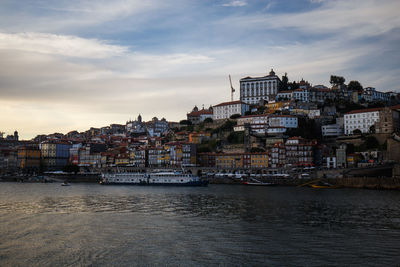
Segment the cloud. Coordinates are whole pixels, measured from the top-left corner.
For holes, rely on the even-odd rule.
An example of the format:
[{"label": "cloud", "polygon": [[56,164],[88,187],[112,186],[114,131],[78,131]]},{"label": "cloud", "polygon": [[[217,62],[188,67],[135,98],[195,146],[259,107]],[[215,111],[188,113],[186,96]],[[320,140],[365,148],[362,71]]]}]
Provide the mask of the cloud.
[{"label": "cloud", "polygon": [[222,4],[222,6],[231,7],[239,7],[246,6],[247,4],[247,2],[245,1],[239,0],[235,0],[224,4]]},{"label": "cloud", "polygon": [[273,12],[269,12],[265,2],[252,2],[252,8],[228,9],[223,7],[244,7],[247,1],[219,1],[219,6],[208,6],[201,1],[165,0],[135,1],[102,1],[54,0],[26,2],[23,9],[19,1],[5,1],[0,13],[0,104],[2,111],[0,122],[4,131],[11,132],[18,128],[22,137],[32,137],[37,134],[57,131],[66,132],[73,129],[84,130],[92,126],[100,127],[114,122],[122,123],[140,113],[147,119],[157,116],[180,121],[194,105],[213,105],[230,99],[230,90],[228,74],[232,75],[233,86],[237,88],[241,77],[265,75],[272,67],[280,77],[287,71],[290,80],[306,79],[315,84],[328,84],[330,74],[344,75],[348,81],[357,79],[365,86],[372,86],[380,90],[392,90],[398,87],[396,77],[400,76],[398,55],[400,24],[396,11],[399,7],[398,1],[352,0],[322,1],[315,5],[306,0],[301,11],[287,11],[281,1],[273,1]]},{"label": "cloud", "polygon": [[14,34],[0,33],[0,49],[7,50],[17,50],[29,52],[58,55],[63,56],[73,57],[90,58],[94,59],[99,58],[104,58],[114,56],[120,56],[129,51],[127,47],[109,44],[105,41],[81,38],[74,36],[60,35],[29,32],[31,33],[18,33]]},{"label": "cloud", "polygon": [[319,8],[304,12],[287,14],[283,13],[266,15],[262,14],[254,14],[248,15],[227,17],[220,20],[221,24],[231,28],[245,32],[249,29],[265,31],[269,29],[275,29],[279,30],[288,29],[296,29],[307,34],[336,34],[340,37],[349,37],[353,38],[378,35],[387,32],[396,27],[400,27],[400,18],[396,12],[400,7],[400,2],[396,1],[380,1],[366,0],[344,1],[335,1],[323,2]]}]

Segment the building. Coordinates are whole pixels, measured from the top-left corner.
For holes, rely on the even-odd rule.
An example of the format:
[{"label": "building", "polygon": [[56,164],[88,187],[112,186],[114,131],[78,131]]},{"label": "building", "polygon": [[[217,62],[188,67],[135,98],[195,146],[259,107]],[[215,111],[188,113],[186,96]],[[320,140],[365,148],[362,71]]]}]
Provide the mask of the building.
[{"label": "building", "polygon": [[393,133],[394,132],[399,132],[400,124],[399,112],[400,111],[396,110],[396,106],[390,108],[388,107],[382,108],[379,112],[379,119],[375,126],[375,129],[376,133],[389,134]]},{"label": "building", "polygon": [[329,125],[323,125],[321,128],[322,132],[322,136],[325,137],[335,137],[339,136],[343,134],[343,130],[339,124],[331,124]]},{"label": "building", "polygon": [[292,100],[303,102],[309,102],[309,91],[306,89],[296,89],[295,91],[294,89],[292,96]]},{"label": "building", "polygon": [[202,167],[215,167],[216,165],[216,154],[214,153],[207,152],[205,153],[198,153],[197,158],[198,165]]},{"label": "building", "polygon": [[390,100],[390,94],[388,93],[378,91],[377,92],[375,88],[371,87],[366,87],[368,88],[365,88],[363,93],[361,97],[365,99],[368,102],[389,102]]},{"label": "building", "polygon": [[147,132],[149,136],[154,137],[152,136],[156,136],[160,137],[163,134],[167,132],[169,128],[168,123],[165,118],[163,118],[160,120],[159,121],[157,117],[153,117],[152,121],[146,123]]},{"label": "building", "polygon": [[308,141],[300,137],[292,137],[287,140],[285,144],[286,154],[286,164],[291,164],[291,166],[314,166],[313,159],[313,147],[317,144],[312,141]]},{"label": "building", "polygon": [[339,168],[346,168],[347,164],[347,159],[346,151],[347,145],[345,144],[341,144],[336,150],[336,166]]},{"label": "building", "polygon": [[39,147],[37,145],[35,146],[25,146],[18,148],[17,154],[18,168],[22,169],[24,171],[39,171],[40,167],[40,164],[41,156]]},{"label": "building", "polygon": [[144,122],[142,122],[142,118],[140,114],[139,113],[137,120],[133,121],[131,121],[131,120],[126,123],[126,129],[127,133],[133,135],[137,135],[146,134],[146,126]]},{"label": "building", "polygon": [[45,141],[39,144],[39,146],[44,167],[48,170],[60,170],[68,164],[69,158],[69,151],[72,146],[70,142],[65,141],[53,140],[48,140],[50,141]]},{"label": "building", "polygon": [[290,107],[290,102],[288,101],[285,102],[281,101],[271,101],[265,104],[266,109],[267,107],[267,112],[270,113],[274,113],[276,111],[280,111],[285,109],[289,109]]},{"label": "building", "polygon": [[383,108],[371,108],[373,109],[354,110],[349,112],[344,115],[344,134],[349,135],[353,134],[354,130],[359,130],[363,133],[368,133],[371,131],[371,127],[376,125],[374,124],[379,121],[379,111]]},{"label": "building", "polygon": [[[243,168],[248,169],[257,169],[268,168],[269,164],[269,160],[268,153],[264,152],[258,153],[219,153],[215,154],[215,165],[217,168],[234,169],[239,169]],[[207,158],[210,158],[209,154]]]},{"label": "building", "polygon": [[131,162],[133,166],[138,167],[144,168],[145,167],[148,165],[148,150],[147,150],[144,148],[139,148],[135,150],[132,150],[130,153],[130,158],[132,162]]},{"label": "building", "polygon": [[268,124],[268,115],[262,114],[260,115],[253,115],[243,116],[237,119],[237,125],[234,127],[234,131],[244,131],[245,129],[245,124],[249,124],[250,128],[253,132],[264,134],[266,132]]},{"label": "building", "polygon": [[213,108],[211,107],[208,109],[204,109],[204,107],[200,110],[199,110],[196,105],[190,113],[187,113],[187,120],[192,122],[192,124],[198,124],[204,121],[205,119],[210,118],[212,119],[213,117]]},{"label": "building", "polygon": [[276,98],[275,96],[276,101],[280,101],[287,100],[285,101],[292,100],[293,92],[295,91],[291,90],[286,90],[284,91],[279,91],[281,92],[277,93]]},{"label": "building", "polygon": [[375,108],[368,109],[354,110],[349,112],[344,115],[344,132],[347,136],[353,134],[354,130],[359,130],[363,133],[370,133],[372,132],[389,134],[400,130],[399,106],[391,106],[393,107]]},{"label": "building", "polygon": [[177,167],[181,167],[182,165],[183,152],[182,149],[182,142],[170,142],[165,144],[166,149],[169,151],[169,165],[172,166]]},{"label": "building", "polygon": [[226,102],[213,106],[213,120],[225,119],[229,119],[232,115],[237,114],[241,115],[242,116],[244,115],[246,111],[249,111],[249,105],[241,101],[232,101],[230,102]]},{"label": "building", "polygon": [[260,100],[268,101],[274,99],[278,93],[281,81],[272,69],[268,75],[261,77],[245,77],[240,80],[240,100],[245,103],[250,104],[256,104],[260,102]]},{"label": "building", "polygon": [[196,164],[197,148],[196,144],[188,143],[182,143],[182,165],[183,167],[188,166],[195,166]]},{"label": "building", "polygon": [[203,140],[207,140],[211,137],[211,133],[207,132],[194,132],[190,133],[188,137],[189,137],[189,143],[198,144],[202,143]]},{"label": "building", "polygon": [[298,119],[296,116],[288,115],[270,115],[269,118],[269,127],[278,127],[293,128],[297,128],[298,126]]},{"label": "building", "polygon": [[324,103],[327,99],[331,100],[335,100],[333,99],[337,98],[337,90],[332,90],[325,87],[321,87],[315,86],[308,90],[309,97],[309,101],[311,102],[318,103]]}]

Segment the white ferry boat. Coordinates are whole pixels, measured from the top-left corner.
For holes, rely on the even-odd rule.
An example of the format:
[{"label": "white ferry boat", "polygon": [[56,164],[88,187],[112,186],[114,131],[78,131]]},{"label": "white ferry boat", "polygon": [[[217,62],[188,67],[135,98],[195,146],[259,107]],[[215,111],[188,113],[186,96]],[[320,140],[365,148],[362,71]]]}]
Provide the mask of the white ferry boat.
[{"label": "white ferry boat", "polygon": [[192,174],[188,174],[180,172],[168,171],[159,171],[161,172],[145,173],[140,173],[136,172],[132,173],[128,172],[120,173],[104,173],[102,174],[100,183],[106,185],[110,184],[114,184],[139,185],[162,185],[185,186],[207,186],[209,181],[201,180],[196,176]]}]

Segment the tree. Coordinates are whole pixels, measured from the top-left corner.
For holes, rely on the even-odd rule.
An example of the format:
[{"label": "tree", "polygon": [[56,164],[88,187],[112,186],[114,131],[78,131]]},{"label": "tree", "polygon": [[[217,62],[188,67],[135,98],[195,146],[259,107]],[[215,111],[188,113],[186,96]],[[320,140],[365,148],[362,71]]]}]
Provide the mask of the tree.
[{"label": "tree", "polygon": [[330,78],[330,83],[333,85],[343,85],[345,81],[345,78],[341,76],[331,75]]},{"label": "tree", "polygon": [[178,123],[180,123],[180,125],[192,125],[192,122],[188,120],[182,120]]},{"label": "tree", "polygon": [[362,134],[361,130],[357,129],[353,130],[353,132],[354,135],[358,135]]},{"label": "tree", "polygon": [[375,134],[376,131],[375,126],[376,125],[372,125],[369,129],[369,131],[371,134]]},{"label": "tree", "polygon": [[284,76],[282,76],[282,80],[280,84],[280,91],[283,91],[288,90],[288,79],[287,74],[286,72]]},{"label": "tree", "polygon": [[213,119],[209,117],[205,119],[204,122],[205,123],[213,123]]},{"label": "tree", "polygon": [[244,141],[244,132],[232,132],[228,135],[227,140],[228,142],[232,144],[242,144]]},{"label": "tree", "polygon": [[290,83],[288,83],[288,87],[287,88],[291,90],[294,90],[299,88],[299,84],[298,84],[294,81]]},{"label": "tree", "polygon": [[230,119],[236,119],[242,116],[239,114],[234,114],[230,116]]},{"label": "tree", "polygon": [[363,88],[361,84],[357,81],[350,81],[347,87],[349,89],[347,90],[361,92],[363,91]]}]

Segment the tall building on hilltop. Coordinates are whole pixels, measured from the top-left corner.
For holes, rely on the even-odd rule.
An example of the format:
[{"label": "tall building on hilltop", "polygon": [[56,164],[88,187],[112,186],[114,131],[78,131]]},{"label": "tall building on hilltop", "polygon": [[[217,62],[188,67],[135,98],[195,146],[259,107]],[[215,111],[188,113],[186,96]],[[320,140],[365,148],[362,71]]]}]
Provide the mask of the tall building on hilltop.
[{"label": "tall building on hilltop", "polygon": [[247,104],[256,104],[263,100],[267,101],[275,99],[276,96],[279,91],[279,87],[281,82],[280,78],[276,75],[272,68],[268,75],[261,77],[245,77],[240,80],[240,100]]}]

